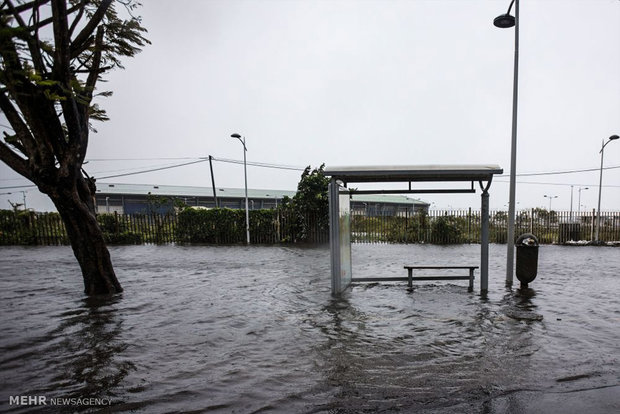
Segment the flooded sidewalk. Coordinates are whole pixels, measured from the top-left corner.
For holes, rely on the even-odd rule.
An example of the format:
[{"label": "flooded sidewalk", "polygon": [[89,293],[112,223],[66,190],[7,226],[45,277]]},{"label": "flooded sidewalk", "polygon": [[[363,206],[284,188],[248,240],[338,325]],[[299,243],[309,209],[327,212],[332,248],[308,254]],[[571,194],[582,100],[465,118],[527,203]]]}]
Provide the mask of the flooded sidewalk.
[{"label": "flooded sidewalk", "polygon": [[[474,292],[467,293],[467,282],[417,282],[409,292],[405,283],[355,284],[341,299],[330,297],[329,248],[263,247],[151,246],[111,247],[111,252],[124,293],[109,299],[90,299],[83,296],[81,274],[69,247],[0,247],[0,356],[0,410],[13,412],[104,411],[121,412],[219,412],[346,413],[390,411],[434,413],[618,412],[620,384],[620,253],[614,248],[541,246],[538,276],[527,292],[504,287],[505,245],[491,245],[489,296],[480,298],[477,279]],[[353,277],[407,276],[402,265],[478,263],[480,245],[439,246],[375,244],[353,246]],[[11,395],[55,398],[91,398],[109,401],[110,406],[10,406]]]}]

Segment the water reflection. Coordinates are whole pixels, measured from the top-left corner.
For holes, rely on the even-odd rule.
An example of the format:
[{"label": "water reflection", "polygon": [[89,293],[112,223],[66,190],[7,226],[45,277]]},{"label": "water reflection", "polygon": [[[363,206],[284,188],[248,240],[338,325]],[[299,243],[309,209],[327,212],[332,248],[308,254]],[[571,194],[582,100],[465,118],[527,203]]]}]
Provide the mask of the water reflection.
[{"label": "water reflection", "polygon": [[[374,284],[357,287],[343,298],[333,299],[324,307],[324,313],[330,317],[320,327],[324,339],[315,349],[326,382],[332,389],[332,398],[325,406],[329,412],[398,409],[409,410],[425,409],[446,412],[462,412],[471,399],[478,399],[484,412],[496,412],[494,400],[523,389],[536,370],[530,366],[529,357],[539,349],[537,325],[542,319],[542,315],[536,313],[535,290],[515,291],[510,290],[496,303],[491,299],[464,292],[461,286],[422,286],[412,292],[393,286]],[[502,406],[520,413],[519,400],[507,398]]]},{"label": "water reflection", "polygon": [[[61,314],[58,327],[49,332],[50,342],[54,344],[43,351],[47,354],[58,356],[49,362],[53,373],[50,379],[50,387],[46,393],[49,397],[78,398],[98,398],[108,400],[112,402],[128,373],[135,369],[135,365],[124,357],[124,352],[129,345],[123,341],[123,318],[119,315],[118,308],[123,299],[121,294],[111,297],[86,298],[81,300],[76,308]],[[62,395],[58,395],[59,388],[63,390]]]}]

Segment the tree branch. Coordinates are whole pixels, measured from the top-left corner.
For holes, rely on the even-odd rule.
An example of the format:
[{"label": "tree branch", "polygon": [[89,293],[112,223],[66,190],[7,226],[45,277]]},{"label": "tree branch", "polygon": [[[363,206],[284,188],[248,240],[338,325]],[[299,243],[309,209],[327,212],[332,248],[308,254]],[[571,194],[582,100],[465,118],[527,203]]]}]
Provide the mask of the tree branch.
[{"label": "tree branch", "polygon": [[90,66],[89,75],[87,79],[85,87],[86,91],[85,93],[88,101],[90,102],[92,99],[93,92],[100,73],[101,58],[102,54],[104,34],[104,29],[101,25],[97,30],[95,41],[95,51],[92,57],[92,62]]},{"label": "tree branch", "polygon": [[25,151],[24,156],[31,158],[41,158],[37,145],[29,129],[5,93],[0,93],[0,108],[16,133],[18,139],[23,146]]},{"label": "tree branch", "polygon": [[34,31],[34,35],[30,35],[31,30],[24,20],[22,18],[20,14],[23,11],[31,9],[34,17],[38,18],[38,12],[39,2],[36,0],[28,4],[28,8],[24,8],[24,5],[15,7],[10,0],[6,0],[6,4],[11,11],[16,21],[25,32],[23,35],[28,45],[33,65],[36,71],[42,74],[46,73],[46,69],[43,61],[39,47],[39,42],[37,29]]},{"label": "tree branch", "polygon": [[[77,10],[81,13],[83,13],[83,7],[90,2],[88,0],[84,0],[84,1],[68,9],[67,12],[68,15],[71,14]],[[47,25],[53,23],[53,19],[54,18],[50,17],[45,19],[38,22],[38,24],[29,27],[30,30],[33,30],[38,29]],[[45,2],[51,1],[49,0],[45,0]]]},{"label": "tree branch", "polygon": [[106,13],[112,2],[112,0],[103,0],[84,28],[82,30],[75,38],[71,44],[71,56],[74,57],[80,54],[87,46],[95,30],[105,16]]},{"label": "tree branch", "polygon": [[68,11],[69,15],[73,12],[76,7],[79,7],[78,14],[73,21],[70,27],[69,32],[69,37],[71,37],[72,36],[74,31],[82,17],[84,13],[86,2],[89,0],[84,0],[78,5]]},{"label": "tree branch", "polygon": [[[61,149],[55,137],[50,137],[50,131],[63,133],[59,122],[51,123],[56,115],[52,102],[45,96],[41,90],[34,86],[26,76],[26,72],[21,63],[15,44],[10,36],[0,36],[0,52],[4,65],[3,75],[0,79],[6,84],[8,94],[18,106],[25,121],[30,127],[31,132],[36,141],[37,152],[31,155],[38,155],[42,163],[54,165],[54,150],[56,149],[59,155]],[[5,95],[5,105],[7,115],[11,115],[11,108],[15,109]],[[0,29],[7,30],[4,19],[0,19]],[[14,125],[15,130],[20,126]]]},{"label": "tree branch", "polygon": [[[12,7],[12,12],[14,12],[21,13],[25,11],[34,8],[32,7],[43,5],[49,2],[50,0],[36,0],[29,3],[22,4],[15,7],[9,6]],[[12,3],[8,0],[4,3]]]},{"label": "tree branch", "polygon": [[29,27],[28,26],[22,18],[16,7],[14,6],[10,0],[6,0],[5,4],[6,4],[13,15],[15,19],[22,28],[26,29]]},{"label": "tree branch", "polygon": [[59,101],[62,107],[69,140],[69,149],[60,160],[60,175],[64,177],[75,177],[81,165],[75,165],[76,157],[79,151],[84,135],[84,131],[81,126],[81,114],[73,92],[72,83],[70,48],[68,33],[68,23],[66,5],[64,0],[52,0],[52,16],[54,20],[54,31],[55,51],[53,78],[60,83],[60,87],[63,92],[63,99]]},{"label": "tree branch", "polygon": [[[43,58],[41,53],[39,36],[38,27],[34,31],[34,35],[28,37],[28,44],[34,67],[36,71],[43,75],[47,72],[46,66],[44,64]],[[40,6],[38,1],[34,1],[35,4],[32,10],[33,22],[36,24],[39,20],[39,8]]]},{"label": "tree branch", "polygon": [[0,159],[4,162],[11,168],[15,171],[29,180],[35,182],[29,170],[27,160],[20,157],[13,151],[4,143],[0,141]]}]

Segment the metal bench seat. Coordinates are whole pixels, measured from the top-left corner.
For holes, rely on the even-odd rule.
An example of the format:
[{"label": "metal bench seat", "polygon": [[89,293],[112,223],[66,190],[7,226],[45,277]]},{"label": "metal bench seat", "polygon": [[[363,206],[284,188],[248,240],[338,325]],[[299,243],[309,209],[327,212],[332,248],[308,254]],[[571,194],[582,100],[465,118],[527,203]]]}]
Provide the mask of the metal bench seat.
[{"label": "metal bench seat", "polygon": [[[408,277],[387,277],[365,278],[353,278],[351,282],[376,282],[399,281],[407,281],[410,289],[413,285],[413,280],[422,281],[427,281],[436,280],[440,281],[445,280],[469,280],[469,285],[468,290],[469,292],[473,291],[474,279],[474,270],[480,268],[477,266],[403,266],[408,272]],[[467,275],[433,275],[413,276],[413,269],[418,270],[438,270],[467,269],[469,274]]]}]

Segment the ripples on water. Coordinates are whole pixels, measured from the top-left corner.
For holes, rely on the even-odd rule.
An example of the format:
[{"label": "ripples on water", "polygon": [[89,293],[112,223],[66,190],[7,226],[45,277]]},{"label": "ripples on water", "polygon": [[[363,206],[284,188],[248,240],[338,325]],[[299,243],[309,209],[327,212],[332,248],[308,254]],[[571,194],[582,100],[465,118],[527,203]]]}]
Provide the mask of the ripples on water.
[{"label": "ripples on water", "polygon": [[[442,413],[481,412],[617,412],[620,377],[620,249],[604,248],[542,246],[540,253],[539,275],[526,292],[504,288],[505,246],[491,246],[490,293],[486,299],[467,291],[466,282],[418,284],[411,293],[401,284],[359,284],[338,300],[330,297],[328,248],[161,246],[112,247],[111,252],[125,292],[111,299],[88,299],[81,294],[82,280],[69,247],[0,248],[0,308],[1,312],[0,369],[2,411],[33,412],[33,407],[17,409],[8,405],[9,395],[43,395],[50,397],[89,397],[110,398],[113,412],[270,412],[345,413],[390,411]],[[353,245],[354,276],[405,276],[404,264],[478,264],[479,246]],[[39,407],[40,411],[57,412],[57,407]],[[80,407],[64,407],[66,412],[81,411]]]}]

